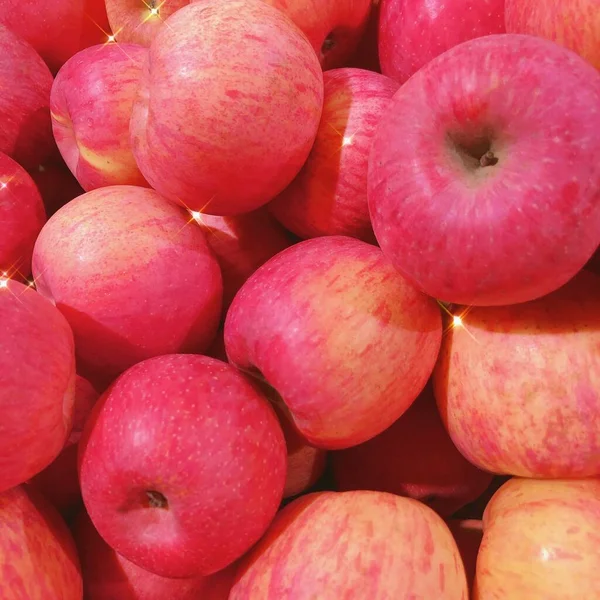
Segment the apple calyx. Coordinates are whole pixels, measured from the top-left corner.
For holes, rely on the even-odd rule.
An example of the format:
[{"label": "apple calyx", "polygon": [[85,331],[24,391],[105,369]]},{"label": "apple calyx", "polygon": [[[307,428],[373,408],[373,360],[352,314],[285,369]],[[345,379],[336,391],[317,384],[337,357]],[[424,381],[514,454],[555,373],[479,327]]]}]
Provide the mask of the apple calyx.
[{"label": "apple calyx", "polygon": [[498,159],[491,150],[490,150],[485,153],[481,157],[479,162],[481,167],[493,166],[498,163]]},{"label": "apple calyx", "polygon": [[168,509],[168,502],[165,496],[161,493],[153,490],[148,490],[146,493],[149,508]]},{"label": "apple calyx", "polygon": [[325,39],[321,47],[321,60],[330,52],[335,48],[336,44],[334,33],[330,32]]}]

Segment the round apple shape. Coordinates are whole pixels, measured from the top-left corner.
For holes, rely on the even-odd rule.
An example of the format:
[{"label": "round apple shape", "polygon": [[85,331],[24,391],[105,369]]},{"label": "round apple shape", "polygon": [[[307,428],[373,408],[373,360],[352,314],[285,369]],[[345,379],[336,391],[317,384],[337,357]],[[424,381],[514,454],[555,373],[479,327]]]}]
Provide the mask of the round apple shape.
[{"label": "round apple shape", "polygon": [[[0,493],[0,570],[3,574],[0,578],[0,597],[4,600],[42,599],[81,600],[83,596],[82,578],[76,548],[68,528],[52,506],[33,490],[18,486]],[[24,445],[20,451],[27,450]]]},{"label": "round apple shape", "polygon": [[27,172],[17,163],[5,154],[0,151],[0,273],[5,273],[13,277],[27,277],[31,272],[31,263],[33,250],[36,239],[46,221],[46,214],[42,198],[34,182]]},{"label": "round apple shape", "polygon": [[85,191],[112,185],[147,185],[136,164],[129,141],[129,123],[134,101],[138,91],[143,64],[148,52],[146,48],[131,44],[106,44],[88,48],[76,54],[60,69],[53,84],[50,102],[53,132],[62,157]]},{"label": "round apple shape", "polygon": [[[134,105],[130,127],[134,155],[141,171],[151,185],[165,197],[192,210],[218,215],[233,215],[251,211],[265,204],[289,184],[306,161],[316,135],[323,104],[323,76],[318,60],[307,39],[285,14],[260,0],[209,1],[185,6],[168,19],[167,26],[161,28],[151,44],[138,98]],[[233,52],[231,39],[240,40]],[[178,160],[172,159],[175,146]]]},{"label": "round apple shape", "polygon": [[0,152],[7,154],[27,169],[34,168],[52,154],[56,147],[53,138],[50,117],[49,101],[53,78],[51,73],[42,59],[29,44],[2,24],[0,24],[0,107],[0,121],[2,125],[0,132]]},{"label": "round apple shape", "polygon": [[243,555],[264,533],[276,512],[282,497],[286,467],[285,441],[276,416],[268,401],[246,377],[231,366],[215,359],[196,355],[167,355],[143,361],[127,371],[103,395],[86,426],[80,445],[80,478],[84,503],[93,523],[106,542],[120,554],[144,569],[165,577],[192,577],[212,574],[226,567]]},{"label": "round apple shape", "polygon": [[540,478],[570,478],[600,476],[600,432],[596,424],[600,416],[600,323],[598,311],[600,300],[600,277],[583,269],[573,280],[554,293],[532,302],[504,307],[479,307],[456,314],[461,323],[447,331],[434,375],[434,389],[440,412],[452,439],[463,455],[475,465],[495,473]]},{"label": "round apple shape", "polygon": [[379,435],[364,443],[332,454],[333,475],[339,491],[367,489],[392,493],[413,498],[426,504],[444,517],[449,517],[485,492],[494,476],[477,468],[463,457],[447,434],[437,409],[432,387],[429,383],[420,396],[397,421]]},{"label": "round apple shape", "polygon": [[598,69],[600,69],[600,2],[596,0],[505,0],[505,19],[507,32],[533,35],[545,38],[569,48],[587,60]]},{"label": "round apple shape", "polygon": [[550,600],[576,600],[600,597],[600,547],[597,542],[600,525],[600,483],[599,479],[549,481],[513,478],[497,491],[487,507],[483,523],[484,534],[477,560],[475,584],[473,597],[477,600],[496,597],[500,590],[503,597],[513,600],[530,600],[535,597]]},{"label": "round apple shape", "polygon": [[268,532],[252,551],[242,560],[229,599],[234,600],[257,598],[264,600],[290,600],[298,598],[441,598],[445,600],[462,600],[467,598],[467,583],[459,552],[449,529],[437,514],[420,502],[380,492],[357,491],[340,493],[330,492],[313,493],[295,500],[279,513]]},{"label": "round apple shape", "polygon": [[445,302],[467,305],[505,305],[532,300],[554,291],[574,276],[594,253],[600,241],[600,163],[595,158],[600,152],[600,73],[574,53],[544,39],[504,33],[475,39],[454,47],[425,66],[400,88],[376,134],[369,165],[369,205],[375,234],[384,253],[400,271],[422,291]]},{"label": "round apple shape", "polygon": [[131,186],[113,186],[88,192],[61,208],[46,224],[39,236],[34,249],[33,271],[38,291],[53,301],[73,328],[81,374],[98,386],[103,379],[109,381],[133,364],[150,357],[173,352],[201,352],[209,347],[217,330],[221,311],[222,282],[219,266],[206,242],[205,237],[185,210],[166,201],[153,190]]},{"label": "round apple shape", "polygon": [[66,441],[71,429],[73,418],[75,386],[75,360],[73,335],[66,320],[52,304],[28,286],[0,277],[0,371],[2,378],[0,395],[0,492],[24,482],[45,468],[58,456]]},{"label": "round apple shape", "polygon": [[368,158],[376,128],[399,86],[392,80],[379,74],[364,70],[344,68],[331,70],[324,73],[324,107],[316,139],[307,161],[296,178],[270,205],[271,212],[286,228],[302,238],[310,238],[325,235],[344,235],[370,242],[375,241],[371,225],[367,200],[367,184]]},{"label": "round apple shape", "polygon": [[492,34],[505,33],[504,10],[505,0],[384,0],[381,4],[378,44],[382,73],[401,83],[405,82],[417,71],[442,53],[465,41]]},{"label": "round apple shape", "polygon": [[430,376],[438,353],[442,335],[440,311],[435,301],[414,289],[389,263],[377,247],[354,239],[340,236],[327,236],[301,242],[283,251],[259,268],[242,287],[234,299],[226,318],[224,333],[226,350],[230,362],[266,381],[280,395],[300,433],[313,445],[326,449],[345,448],[365,441],[381,432],[401,416],[420,393]]}]

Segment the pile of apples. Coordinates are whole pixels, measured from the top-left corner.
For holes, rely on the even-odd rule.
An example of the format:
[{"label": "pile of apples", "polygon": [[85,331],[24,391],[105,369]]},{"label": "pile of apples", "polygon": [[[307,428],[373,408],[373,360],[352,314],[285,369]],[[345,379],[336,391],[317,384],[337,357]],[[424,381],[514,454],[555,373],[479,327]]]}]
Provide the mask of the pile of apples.
[{"label": "pile of apples", "polygon": [[493,600],[600,599],[600,222],[600,0],[51,0],[0,0],[0,599],[5,600]]}]

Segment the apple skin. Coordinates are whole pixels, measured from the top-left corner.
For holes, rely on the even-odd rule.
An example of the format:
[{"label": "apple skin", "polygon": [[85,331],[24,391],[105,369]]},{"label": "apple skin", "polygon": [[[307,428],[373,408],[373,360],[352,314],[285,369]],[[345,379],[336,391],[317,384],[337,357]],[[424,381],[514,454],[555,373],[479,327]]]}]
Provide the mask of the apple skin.
[{"label": "apple skin", "polygon": [[483,494],[490,484],[494,476],[475,467],[462,456],[449,437],[440,418],[433,394],[432,386],[428,384],[419,397],[398,420],[382,433],[363,444],[341,451],[332,453],[332,461],[334,478],[340,491],[367,489],[392,493],[413,498],[426,504],[443,517],[448,517]]},{"label": "apple skin", "polygon": [[127,185],[148,186],[140,172],[134,159],[129,140],[129,123],[134,101],[138,91],[143,65],[148,53],[146,48],[131,44],[105,44],[91,47],[81,51],[67,61],[57,74],[52,89],[50,103],[53,132],[58,147],[64,160],[85,191],[112,185]]},{"label": "apple skin", "polygon": [[327,236],[301,242],[283,251],[259,268],[242,287],[234,299],[226,318],[224,331],[225,345],[229,361],[243,370],[261,375],[283,399],[297,428],[310,444],[325,449],[340,449],[361,443],[383,431],[405,412],[421,391],[429,378],[439,350],[442,335],[440,310],[435,301],[418,292],[395,271],[377,247],[343,236]]},{"label": "apple skin", "polygon": [[0,411],[2,418],[0,429],[0,492],[24,482],[49,465],[60,453],[70,432],[73,420],[75,385],[75,360],[73,335],[66,320],[54,306],[30,287],[13,280],[0,278],[0,340],[0,371],[2,378],[0,389]]},{"label": "apple skin", "polygon": [[81,600],[83,596],[82,578],[76,548],[67,526],[49,503],[35,491],[21,485],[0,493],[0,528],[2,532],[0,539],[0,597],[4,600],[44,599]]},{"label": "apple skin", "polygon": [[[199,355],[168,355],[147,360],[135,365],[114,382],[96,406],[80,440],[79,471],[84,503],[93,523],[107,543],[124,557],[145,569],[161,576],[185,578],[212,574],[226,567],[243,555],[263,534],[275,515],[281,500],[286,474],[286,453],[285,440],[276,416],[268,401],[246,377],[227,363]],[[147,495],[149,491],[161,494],[166,500],[167,507],[150,506]]]},{"label": "apple skin", "polygon": [[69,322],[75,335],[79,372],[100,388],[103,380],[109,381],[134,364],[149,357],[175,352],[202,352],[209,347],[217,330],[221,313],[222,281],[219,266],[202,233],[185,210],[165,201],[154,190],[131,186],[112,186],[88,192],[61,208],[42,229],[34,248],[33,271],[38,291],[53,301]]},{"label": "apple skin", "polygon": [[446,522],[453,535],[458,547],[467,578],[469,590],[472,591],[474,584],[477,558],[483,536],[483,524],[481,520],[453,520]]},{"label": "apple skin", "polygon": [[467,583],[459,553],[448,527],[436,513],[417,501],[380,492],[355,491],[341,493],[323,492],[306,495],[292,502],[279,513],[266,535],[242,561],[228,600],[259,598],[263,600],[290,600],[314,598],[441,598],[447,600],[467,600]]},{"label": "apple skin", "polygon": [[[186,6],[168,19],[168,25],[160,29],[150,47],[139,94],[134,106],[130,126],[133,152],[142,173],[153,187],[166,198],[191,210],[218,215],[230,215],[248,212],[266,204],[292,181],[306,160],[315,138],[323,105],[323,75],[318,60],[307,39],[286,15],[261,0],[212,0]],[[239,39],[239,47],[232,53],[231,39]],[[177,161],[171,160],[175,143],[177,148]]]},{"label": "apple skin", "polygon": [[73,533],[79,552],[86,600],[162,600],[168,599],[179,600],[228,600],[228,596],[233,580],[236,564],[209,577],[198,577],[190,579],[179,579],[165,578],[142,569],[118,554],[104,541],[94,527],[87,513],[81,511],[76,517],[73,527]]},{"label": "apple skin", "polygon": [[529,600],[533,598],[548,600],[578,600],[584,598],[596,598],[600,596],[600,546],[597,541],[600,528],[600,483],[599,479],[551,481],[515,478],[506,483],[495,495],[488,506],[483,520],[484,535],[477,561],[474,599],[507,598],[514,600]]},{"label": "apple skin", "polygon": [[433,59],[462,42],[488,35],[505,33],[504,10],[505,0],[382,0],[379,26],[379,51],[382,73],[402,84]]},{"label": "apple skin", "polygon": [[367,197],[368,158],[377,126],[391,103],[391,99],[399,87],[394,81],[382,75],[361,69],[342,68],[324,72],[324,107],[316,139],[307,161],[294,181],[269,205],[272,213],[286,228],[303,239],[326,235],[345,235],[373,243],[375,239],[371,225]]},{"label": "apple skin", "polygon": [[[441,301],[466,305],[505,305],[532,300],[552,292],[573,277],[590,258],[600,243],[600,162],[593,157],[600,154],[600,74],[579,56],[545,39],[513,34],[497,34],[462,43],[430,62],[401,87],[375,137],[369,164],[369,205],[375,234],[384,254],[418,288]],[[498,163],[480,167],[488,146]]]},{"label": "apple skin", "polygon": [[598,0],[506,0],[505,14],[506,30],[511,33],[519,33],[533,35],[545,38],[569,48],[587,60],[598,69],[600,69],[600,5]]},{"label": "apple skin", "polygon": [[204,232],[208,243],[219,263],[223,278],[223,310],[225,314],[237,292],[252,273],[274,255],[291,245],[290,236],[264,208],[244,214],[226,217],[202,214],[197,217],[196,221]]},{"label": "apple skin", "polygon": [[580,478],[600,475],[600,433],[595,423],[600,416],[600,318],[598,314],[600,299],[600,277],[584,269],[565,286],[544,298],[524,304],[505,307],[473,308],[462,313],[462,325],[450,328],[445,337],[433,377],[435,394],[440,412],[450,436],[463,455],[475,465],[495,473],[540,478]]},{"label": "apple skin", "polygon": [[109,27],[103,0],[52,0],[51,5],[37,0],[3,0],[0,6],[0,23],[5,25],[28,42],[40,55],[54,74],[74,54],[86,47],[106,41]]},{"label": "apple skin", "polygon": [[2,125],[0,132],[0,152],[7,154],[26,169],[34,168],[56,151],[50,120],[49,98],[53,80],[53,76],[44,62],[34,49],[24,40],[4,26],[0,24],[0,104],[0,121]]},{"label": "apple skin", "polygon": [[0,152],[0,275],[5,272],[9,277],[23,278],[28,276],[31,272],[31,264],[33,249],[36,239],[46,221],[46,214],[42,198],[32,178],[21,166],[4,153]]},{"label": "apple skin", "polygon": [[379,57],[378,41],[379,37],[379,24],[381,9],[381,0],[372,0],[372,4],[371,13],[364,32],[354,52],[344,66],[369,70],[377,73],[381,73],[381,67]]}]

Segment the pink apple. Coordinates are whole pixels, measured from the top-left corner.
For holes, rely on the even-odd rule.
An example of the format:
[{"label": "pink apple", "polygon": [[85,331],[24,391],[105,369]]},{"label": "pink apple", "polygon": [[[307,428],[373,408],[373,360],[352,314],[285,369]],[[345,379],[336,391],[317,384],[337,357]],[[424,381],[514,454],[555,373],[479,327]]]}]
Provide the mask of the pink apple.
[{"label": "pink apple", "polygon": [[19,36],[0,24],[0,104],[0,121],[2,125],[0,132],[0,152],[7,154],[27,169],[36,167],[56,150],[51,128],[49,102],[53,78],[46,64],[33,48]]},{"label": "pink apple", "polygon": [[225,217],[194,213],[194,217],[204,232],[208,243],[218,260],[222,271],[224,291],[223,298],[224,313],[228,309],[236,293],[252,273],[274,255],[291,245],[291,238],[286,232],[264,208],[241,215]]},{"label": "pink apple", "polygon": [[29,480],[28,484],[36,488],[48,500],[54,505],[65,518],[69,518],[81,503],[81,494],[77,469],[77,446],[84,426],[98,397],[98,393],[90,383],[90,382],[78,375],[76,379],[73,424],[71,432],[60,454],[49,466]]},{"label": "pink apple", "polygon": [[345,235],[371,242],[375,241],[370,219],[367,198],[367,182],[368,158],[376,128],[391,103],[391,98],[399,87],[395,82],[379,74],[364,70],[343,68],[324,72],[325,98],[323,112],[316,140],[306,163],[296,178],[270,205],[272,213],[288,229],[303,239],[325,235]]},{"label": "pink apple", "polygon": [[49,465],[61,451],[70,432],[73,420],[75,385],[75,361],[73,335],[66,320],[54,306],[30,287],[0,276],[0,371],[2,378],[0,395],[0,492],[24,482]]},{"label": "pink apple", "polygon": [[600,277],[584,270],[572,280],[554,293],[532,302],[504,307],[481,307],[456,313],[461,322],[446,333],[434,375],[435,392],[440,411],[452,439],[464,456],[474,464],[495,473],[544,478],[570,478],[600,476],[600,431],[596,425],[600,415],[600,321],[598,310],[600,299]]},{"label": "pink apple", "polygon": [[129,141],[129,123],[134,101],[138,92],[143,64],[148,52],[145,48],[131,44],[110,44],[90,47],[76,54],[60,69],[53,84],[50,103],[53,132],[62,157],[85,191],[112,185],[147,185],[136,164]]},{"label": "pink apple", "polygon": [[109,30],[104,0],[53,0],[47,3],[39,2],[39,0],[3,0],[0,4],[0,23],[4,24],[21,36],[40,54],[54,74],[72,56],[81,49],[106,41]]},{"label": "pink apple", "polygon": [[231,366],[215,359],[196,355],[168,355],[141,362],[121,376],[102,397],[86,426],[80,445],[80,479],[85,506],[95,526],[106,542],[120,554],[144,569],[165,577],[192,577],[211,574],[228,566],[248,550],[262,536],[275,514],[282,497],[286,467],[285,441],[276,416],[268,401],[247,378]]},{"label": "pink apple", "polygon": [[163,600],[228,600],[228,596],[233,580],[236,564],[211,576],[188,579],[179,579],[165,578],[144,570],[120,555],[107,545],[94,527],[87,513],[83,510],[76,518],[73,531],[80,557],[86,600]]},{"label": "pink apple", "polygon": [[574,51],[587,60],[598,69],[600,69],[600,3],[596,0],[506,0],[505,16],[507,32],[527,34],[546,38],[562,45]]},{"label": "pink apple", "polygon": [[[318,60],[306,37],[282,12],[260,0],[212,0],[184,7],[168,19],[168,25],[160,29],[151,46],[139,96],[134,106],[131,124],[133,151],[141,171],[152,186],[165,197],[192,210],[218,215],[229,215],[252,211],[267,203],[290,183],[306,160],[315,138],[323,103],[323,76]],[[231,46],[232,38],[239,41],[234,52]],[[172,159],[175,146],[178,160]]]},{"label": "pink apple", "polygon": [[82,580],[77,553],[73,540],[67,527],[51,505],[34,491],[21,486],[0,493],[0,525],[2,532],[0,539],[0,565],[2,572],[0,579],[0,597],[4,600],[54,599],[67,600],[81,600],[83,596]]},{"label": "pink apple", "polygon": [[597,541],[600,528],[600,481],[596,479],[547,481],[515,478],[506,483],[495,495],[486,511],[483,524],[484,534],[477,561],[475,587],[473,597],[477,600],[499,597],[515,600],[530,600],[537,597],[546,600],[570,600],[600,598],[600,546]]},{"label": "pink apple", "polygon": [[547,40],[513,34],[486,36],[460,44],[429,63],[400,88],[376,135],[369,165],[369,203],[375,235],[384,253],[400,271],[422,291],[445,302],[469,305],[505,305],[531,300],[552,292],[573,277],[586,263],[600,243],[600,162],[595,158],[600,152],[600,73],[575,54]]},{"label": "pink apple", "polygon": [[379,30],[379,54],[383,73],[401,83],[409,79],[413,74],[442,53],[465,41],[492,34],[500,34],[505,32],[504,14],[504,0],[382,0]]},{"label": "pink apple", "polygon": [[327,598],[443,598],[447,600],[467,600],[466,578],[459,553],[451,533],[440,517],[426,506],[413,500],[379,492],[357,491],[341,493],[329,492],[314,493],[297,499],[282,510],[265,536],[241,563],[229,599],[294,600],[298,598],[323,598],[325,589]]},{"label": "pink apple", "polygon": [[43,202],[35,183],[25,170],[17,163],[5,154],[0,151],[0,272],[16,278],[25,278],[31,273],[31,262],[34,244],[39,233],[46,221],[46,216]]},{"label": "pink apple", "polygon": [[459,509],[483,494],[491,482],[492,475],[477,468],[462,456],[449,437],[440,418],[433,395],[432,386],[428,385],[422,394],[398,420],[382,433],[363,444],[332,454],[333,473],[339,489],[343,491],[365,489],[383,491],[420,500],[445,517],[449,517]]},{"label": "pink apple", "polygon": [[54,302],[73,328],[81,374],[101,386],[101,379],[109,381],[130,366],[146,358],[172,352],[201,352],[208,348],[217,330],[221,311],[222,280],[219,267],[202,233],[185,210],[167,202],[152,190],[133,186],[113,186],[86,193],[60,209],[48,222],[38,237],[34,251],[33,270],[38,291]]},{"label": "pink apple", "polygon": [[457,520],[449,520],[447,523],[453,535],[458,547],[467,578],[469,590],[473,590],[473,587],[475,578],[477,558],[483,536],[483,525],[481,520]]},{"label": "pink apple", "polygon": [[377,247],[354,239],[340,236],[328,236],[305,241],[284,250],[261,267],[249,278],[234,299],[225,321],[225,346],[230,362],[268,382],[283,399],[299,432],[313,445],[326,449],[338,449],[358,444],[380,433],[404,413],[425,386],[437,357],[442,334],[440,310],[435,301],[414,289],[389,263]]}]

